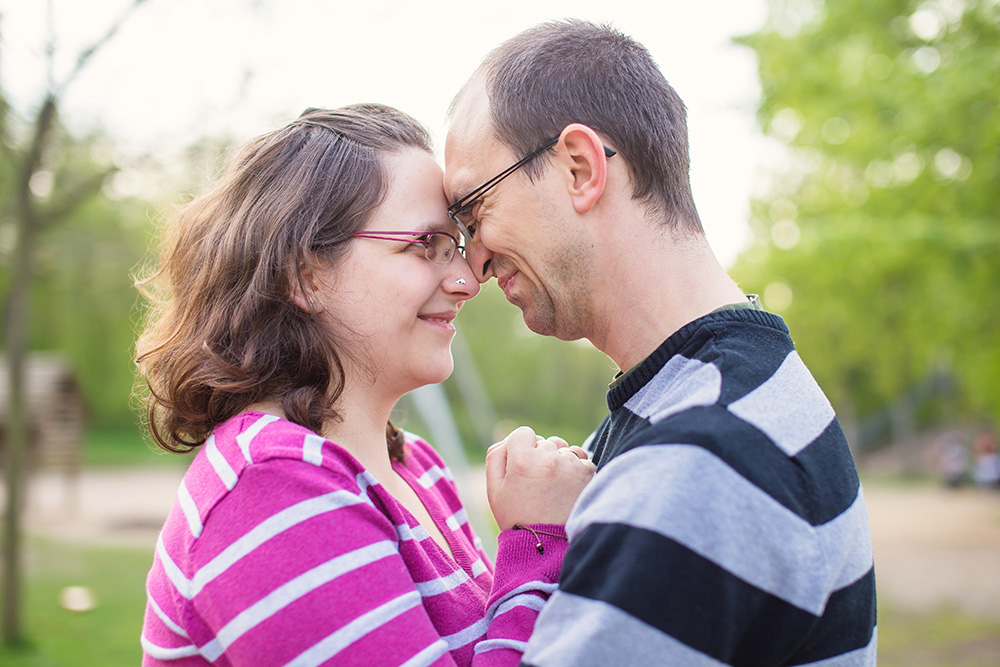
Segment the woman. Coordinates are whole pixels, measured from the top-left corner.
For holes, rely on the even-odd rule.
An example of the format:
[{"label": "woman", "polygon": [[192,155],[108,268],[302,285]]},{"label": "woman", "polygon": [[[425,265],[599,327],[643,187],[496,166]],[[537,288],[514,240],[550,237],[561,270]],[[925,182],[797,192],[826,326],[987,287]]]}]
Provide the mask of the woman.
[{"label": "woman", "polygon": [[198,449],[160,536],[147,584],[148,602],[142,638],[145,665],[515,665],[542,603],[554,586],[566,544],[563,526],[572,503],[594,470],[557,440],[544,441],[522,428],[490,453],[491,477],[509,492],[490,495],[501,528],[495,572],[468,523],[446,465],[427,443],[394,427],[388,418],[399,397],[417,387],[446,379],[453,367],[450,348],[457,311],[480,289],[459,247],[425,129],[397,110],[377,105],[359,105],[332,111],[310,109],[287,127],[252,141],[236,155],[218,184],[183,209],[165,238],[160,268],[144,285],[155,306],[138,345],[138,367],[148,386],[149,431],[162,447],[178,453]]}]

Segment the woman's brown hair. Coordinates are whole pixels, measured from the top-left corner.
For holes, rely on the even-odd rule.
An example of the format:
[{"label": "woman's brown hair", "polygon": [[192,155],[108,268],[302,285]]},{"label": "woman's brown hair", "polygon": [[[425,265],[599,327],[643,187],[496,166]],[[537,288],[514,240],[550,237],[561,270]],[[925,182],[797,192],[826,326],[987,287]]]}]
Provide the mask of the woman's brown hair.
[{"label": "woman's brown hair", "polygon": [[[334,331],[292,301],[292,293],[303,288],[302,270],[315,262],[332,265],[345,253],[350,235],[363,229],[388,192],[389,180],[384,156],[410,146],[431,152],[429,135],[421,125],[407,115],[384,105],[360,104],[333,110],[309,109],[288,126],[251,141],[236,152],[218,183],[183,207],[166,226],[157,270],[136,284],[150,303],[149,315],[137,343],[137,364],[144,396],[147,427],[156,444],[168,451],[185,454],[204,442],[214,427],[260,401],[280,397],[286,418],[318,433],[328,420],[339,419],[335,406],[344,386],[344,369],[338,349],[343,343],[343,332]],[[387,441],[392,458],[402,458],[402,435],[391,423],[387,425]]]}]

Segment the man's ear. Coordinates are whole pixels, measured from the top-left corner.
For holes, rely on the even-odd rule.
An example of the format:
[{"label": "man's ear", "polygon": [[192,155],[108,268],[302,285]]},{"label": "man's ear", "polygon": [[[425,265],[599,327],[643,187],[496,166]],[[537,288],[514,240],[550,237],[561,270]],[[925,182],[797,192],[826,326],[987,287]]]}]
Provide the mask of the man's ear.
[{"label": "man's ear", "polygon": [[311,263],[306,260],[300,260],[295,271],[290,275],[290,295],[293,302],[304,312],[315,314],[323,311],[322,306],[318,305],[315,298],[317,290],[315,279]]},{"label": "man's ear", "polygon": [[577,213],[586,213],[592,209],[604,191],[607,174],[607,159],[602,140],[593,129],[583,124],[573,123],[564,127],[557,144],[557,154],[567,169],[567,187]]}]

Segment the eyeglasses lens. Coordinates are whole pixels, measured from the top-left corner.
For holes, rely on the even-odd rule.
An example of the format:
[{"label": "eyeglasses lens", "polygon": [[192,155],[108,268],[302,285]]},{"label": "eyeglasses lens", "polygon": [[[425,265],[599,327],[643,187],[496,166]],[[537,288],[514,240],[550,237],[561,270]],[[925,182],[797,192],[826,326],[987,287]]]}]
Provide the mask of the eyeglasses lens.
[{"label": "eyeglasses lens", "polygon": [[472,212],[476,200],[466,204],[451,214],[452,219],[457,224],[467,243],[471,241],[473,237],[473,232],[469,230],[469,225],[472,221]]},{"label": "eyeglasses lens", "polygon": [[450,262],[456,250],[456,242],[450,237],[443,234],[431,234],[425,252],[425,257],[432,262],[441,263],[446,263]]}]

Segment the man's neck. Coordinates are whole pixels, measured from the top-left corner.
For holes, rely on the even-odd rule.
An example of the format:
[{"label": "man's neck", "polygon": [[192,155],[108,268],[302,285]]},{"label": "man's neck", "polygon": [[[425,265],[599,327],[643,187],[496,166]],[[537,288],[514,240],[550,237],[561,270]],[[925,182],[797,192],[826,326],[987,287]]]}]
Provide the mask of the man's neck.
[{"label": "man's neck", "polygon": [[626,371],[644,359],[667,338],[686,324],[720,307],[746,298],[715,257],[703,236],[695,238],[675,239],[653,239],[648,242],[624,244],[614,253],[610,243],[603,257],[602,275],[613,276],[595,290],[593,302],[598,324],[589,340],[612,359],[622,371]]}]

